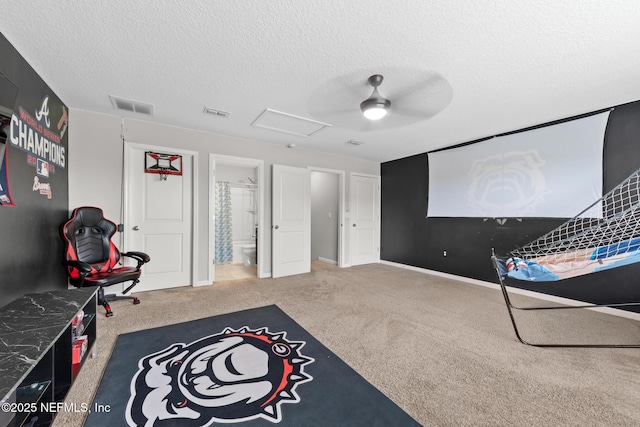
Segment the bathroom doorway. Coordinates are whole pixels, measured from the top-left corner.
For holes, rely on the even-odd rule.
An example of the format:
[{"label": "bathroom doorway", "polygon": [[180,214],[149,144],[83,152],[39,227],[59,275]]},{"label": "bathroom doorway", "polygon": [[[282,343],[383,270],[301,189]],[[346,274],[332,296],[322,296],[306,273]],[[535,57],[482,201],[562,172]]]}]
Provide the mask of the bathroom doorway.
[{"label": "bathroom doorway", "polygon": [[263,212],[263,190],[261,181],[262,173],[262,161],[258,160],[234,157],[211,155],[210,163],[211,171],[210,199],[211,223],[209,253],[212,261],[209,274],[210,282],[234,280],[255,277],[263,277],[260,248],[262,241],[260,237]]}]

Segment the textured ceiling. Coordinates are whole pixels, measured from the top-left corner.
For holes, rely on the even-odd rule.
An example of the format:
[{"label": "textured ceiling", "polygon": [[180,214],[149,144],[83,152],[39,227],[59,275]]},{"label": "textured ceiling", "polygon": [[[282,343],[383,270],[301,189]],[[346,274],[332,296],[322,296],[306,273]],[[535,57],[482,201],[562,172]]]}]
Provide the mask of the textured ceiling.
[{"label": "textured ceiling", "polygon": [[[378,161],[387,161],[640,99],[640,1],[636,0],[491,0],[371,0],[333,1],[328,0],[230,1],[196,0],[96,0],[79,2],[42,0],[5,0],[1,9],[0,30],[69,107],[134,118],[283,145],[296,144],[297,148],[336,153]],[[307,137],[251,126],[266,108],[331,125]],[[388,117],[371,123],[362,117],[358,105],[372,93],[367,78],[376,72],[385,75],[379,92],[393,102]],[[154,104],[153,117],[115,110],[108,95]],[[204,106],[232,113],[227,119],[203,113]],[[357,146],[346,143],[351,139],[365,143]]]}]

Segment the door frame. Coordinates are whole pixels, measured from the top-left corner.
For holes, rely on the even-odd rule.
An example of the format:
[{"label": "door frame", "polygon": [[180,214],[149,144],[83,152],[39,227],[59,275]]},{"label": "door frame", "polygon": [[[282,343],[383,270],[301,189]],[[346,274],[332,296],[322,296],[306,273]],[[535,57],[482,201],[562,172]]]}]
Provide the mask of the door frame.
[{"label": "door frame", "polygon": [[[338,240],[338,267],[343,268],[349,266],[346,258],[347,252],[345,249],[345,241],[346,243],[345,232],[346,227],[345,218],[345,179],[346,175],[345,171],[339,170],[308,166],[308,169],[312,172],[323,172],[338,175],[339,182],[338,187],[338,203],[339,217]],[[313,190],[311,193],[311,198],[313,201]]]},{"label": "door frame", "polygon": [[[169,151],[173,153],[189,156],[192,158],[191,179],[192,202],[191,211],[191,257],[190,286],[198,286],[196,277],[198,269],[197,249],[198,247],[198,233],[195,232],[198,222],[198,181],[196,178],[198,175],[198,152],[194,151],[165,146],[160,146],[138,143],[124,140],[123,169],[122,210],[122,222],[125,226],[125,231],[127,228],[125,223],[128,219],[129,211],[129,173],[128,171],[131,160],[129,154],[129,149],[137,149],[153,151]],[[122,232],[122,242],[121,247],[128,248],[128,237]],[[140,165],[141,169],[144,166]]]},{"label": "door frame", "polygon": [[215,253],[214,249],[215,239],[215,200],[215,164],[257,168],[257,184],[258,214],[257,218],[258,228],[257,261],[257,278],[263,278],[270,277],[270,273],[265,273],[265,252],[266,248],[265,243],[264,210],[264,160],[258,159],[209,153],[209,163],[208,218],[208,271],[207,280],[210,285],[215,279]]}]

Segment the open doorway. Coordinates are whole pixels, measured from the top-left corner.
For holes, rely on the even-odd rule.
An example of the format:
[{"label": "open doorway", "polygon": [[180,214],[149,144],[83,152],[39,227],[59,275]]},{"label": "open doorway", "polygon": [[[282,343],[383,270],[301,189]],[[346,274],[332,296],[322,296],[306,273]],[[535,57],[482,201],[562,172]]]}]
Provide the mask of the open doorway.
[{"label": "open doorway", "polygon": [[[303,168],[273,164],[272,191],[272,277],[276,278],[311,272],[311,261],[323,260],[341,267],[347,266],[344,260],[345,229],[344,224],[344,172],[313,167]],[[314,201],[316,215],[312,214],[312,201]],[[311,247],[317,248],[312,260]],[[310,183],[314,174],[314,186]],[[327,204],[332,206],[327,211]],[[312,226],[316,231],[312,234]]]},{"label": "open doorway", "polygon": [[263,212],[262,161],[258,160],[234,157],[211,155],[211,178],[209,195],[211,215],[209,252],[212,262],[209,275],[211,282],[234,280],[255,277],[263,277],[260,248],[262,241],[260,237]]},{"label": "open doorway", "polygon": [[344,253],[344,213],[344,171],[318,168],[309,168],[311,172],[311,262],[318,261],[343,267],[347,265],[343,257]]},{"label": "open doorway", "polygon": [[340,219],[339,192],[339,175],[325,171],[311,170],[311,261],[320,261],[334,265],[338,265]]}]

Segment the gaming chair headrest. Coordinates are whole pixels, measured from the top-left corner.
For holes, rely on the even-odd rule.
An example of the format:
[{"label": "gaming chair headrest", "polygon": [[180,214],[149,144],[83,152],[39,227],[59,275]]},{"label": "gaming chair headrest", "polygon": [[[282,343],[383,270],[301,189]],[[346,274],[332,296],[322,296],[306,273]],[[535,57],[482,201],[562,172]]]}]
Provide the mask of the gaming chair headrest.
[{"label": "gaming chair headrest", "polygon": [[95,207],[80,207],[73,210],[72,220],[69,224],[74,230],[67,230],[72,233],[74,233],[79,229],[84,227],[87,228],[95,228],[99,229],[109,238],[115,234],[116,228],[114,223],[104,218],[102,209]]}]

